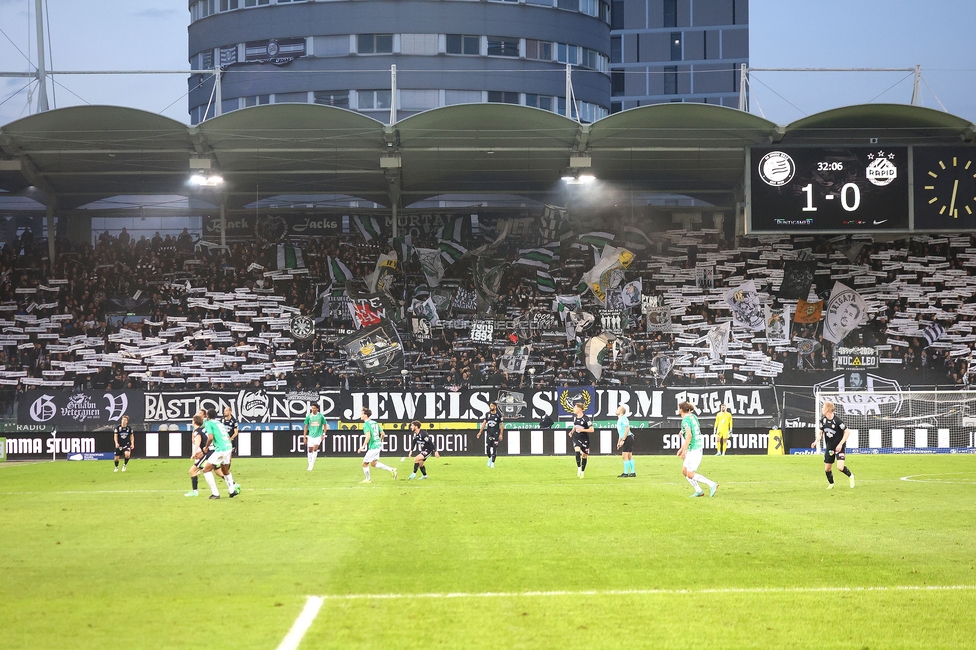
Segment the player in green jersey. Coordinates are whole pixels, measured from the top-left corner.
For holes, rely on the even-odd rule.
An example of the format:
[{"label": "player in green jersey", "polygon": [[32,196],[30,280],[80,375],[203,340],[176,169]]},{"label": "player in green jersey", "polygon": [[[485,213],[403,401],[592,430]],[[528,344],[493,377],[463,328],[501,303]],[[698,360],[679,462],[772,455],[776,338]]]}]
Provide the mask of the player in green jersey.
[{"label": "player in green jersey", "polygon": [[318,405],[314,404],[310,407],[311,412],[307,416],[304,422],[304,443],[307,451],[308,461],[308,471],[312,471],[326,430],[329,428],[324,415],[320,414]]},{"label": "player in green jersey", "polygon": [[218,475],[224,478],[229,490],[229,495],[232,499],[239,494],[241,490],[240,486],[235,483],[230,472],[230,466],[232,444],[227,431],[217,419],[217,413],[215,409],[208,409],[207,418],[204,423],[204,430],[207,436],[207,449],[212,445],[214,450],[207,459],[203,467],[203,475],[212,492],[210,499],[220,499],[213,473],[215,469]]},{"label": "player in green jersey", "polygon": [[715,495],[718,484],[698,473],[696,471],[702,459],[704,443],[701,432],[699,420],[694,413],[694,406],[688,402],[681,402],[678,406],[678,413],[682,417],[681,426],[681,432],[683,439],[682,446],[676,454],[683,459],[682,473],[696,491],[690,497],[702,497],[704,493],[700,486],[699,481],[709,486],[711,498]]},{"label": "player in green jersey", "polygon": [[381,425],[371,419],[371,409],[363,407],[361,414],[363,423],[364,441],[358,453],[365,453],[362,466],[365,477],[362,483],[371,483],[370,467],[377,467],[391,472],[395,481],[397,477],[397,470],[380,462],[379,459],[385,434]]},{"label": "player in green jersey", "polygon": [[623,473],[618,477],[636,477],[633,455],[634,436],[630,426],[626,407],[622,405],[616,409],[618,438],[617,449],[621,450],[624,469]]}]

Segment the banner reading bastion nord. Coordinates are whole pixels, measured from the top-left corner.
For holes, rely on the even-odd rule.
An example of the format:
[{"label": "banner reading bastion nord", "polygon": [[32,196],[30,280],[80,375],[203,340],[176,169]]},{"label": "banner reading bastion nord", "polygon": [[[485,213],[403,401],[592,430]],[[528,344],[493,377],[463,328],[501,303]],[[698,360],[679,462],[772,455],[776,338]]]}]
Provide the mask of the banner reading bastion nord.
[{"label": "banner reading bastion nord", "polygon": [[403,391],[351,390],[327,389],[297,392],[256,389],[209,391],[28,391],[18,401],[18,424],[37,425],[71,431],[108,430],[116,425],[123,415],[129,415],[132,425],[147,429],[165,423],[188,423],[201,408],[220,411],[229,406],[242,424],[303,421],[311,404],[316,403],[327,418],[348,421],[358,421],[362,407],[369,408],[377,421],[404,422],[416,419],[426,422],[480,420],[488,411],[488,404],[495,400],[507,421],[538,422],[547,417],[557,422],[568,419],[576,402],[583,402],[586,413],[595,419],[614,419],[617,406],[626,405],[632,420],[662,422],[676,418],[677,403],[688,401],[695,405],[703,418],[713,417],[724,402],[742,426],[762,428],[779,417],[772,386],[733,386],[717,388],[669,388],[633,387],[625,389],[586,387],[537,390],[507,390],[503,389]]}]

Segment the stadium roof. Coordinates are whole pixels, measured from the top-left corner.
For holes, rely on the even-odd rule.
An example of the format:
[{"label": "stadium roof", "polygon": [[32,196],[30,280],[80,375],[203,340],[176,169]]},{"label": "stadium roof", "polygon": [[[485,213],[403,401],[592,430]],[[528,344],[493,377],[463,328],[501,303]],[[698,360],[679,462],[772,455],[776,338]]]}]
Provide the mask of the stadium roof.
[{"label": "stadium roof", "polygon": [[[265,105],[234,111],[193,127],[137,109],[105,106],[70,107],[37,114],[0,127],[0,189],[29,196],[60,209],[70,209],[116,195],[187,195],[237,208],[261,198],[284,194],[347,194],[385,205],[398,201],[401,206],[442,194],[501,193],[541,200],[558,200],[563,175],[584,172],[629,191],[674,193],[701,197],[716,205],[731,205],[741,190],[745,147],[779,142],[867,144],[871,137],[888,144],[947,143],[973,140],[976,125],[952,115],[914,106],[873,104],[836,109],[808,117],[784,127],[738,110],[703,104],[677,103],[636,108],[584,125],[547,111],[505,104],[472,104],[440,108],[414,115],[389,126],[353,111],[311,104]],[[218,196],[215,190],[193,190],[188,184],[192,163],[208,162],[226,181]]]}]

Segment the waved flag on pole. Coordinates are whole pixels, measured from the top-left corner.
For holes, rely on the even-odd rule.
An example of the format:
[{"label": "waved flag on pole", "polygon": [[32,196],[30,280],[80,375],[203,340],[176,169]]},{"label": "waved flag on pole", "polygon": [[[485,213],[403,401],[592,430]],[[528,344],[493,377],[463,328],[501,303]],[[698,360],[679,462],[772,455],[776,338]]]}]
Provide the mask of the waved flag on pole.
[{"label": "waved flag on pole", "polygon": [[866,318],[866,304],[863,298],[853,289],[840,282],[835,283],[825,306],[823,338],[838,344]]},{"label": "waved flag on pole", "polygon": [[765,322],[762,305],[754,281],[750,280],[737,287],[727,290],[724,296],[724,301],[731,311],[733,318],[733,323],[737,326],[746,328],[752,331],[758,331],[765,328]]},{"label": "waved flag on pole", "polygon": [[347,266],[340,260],[329,255],[327,259],[330,278],[333,285],[338,285],[345,286],[345,283],[354,278]]},{"label": "waved flag on pole", "polygon": [[353,222],[363,239],[367,242],[377,239],[381,236],[381,230],[379,221],[376,217],[370,216],[353,215]]},{"label": "waved flag on pole", "polygon": [[729,340],[731,332],[731,322],[727,321],[711,328],[706,335],[709,345],[711,358],[717,360],[721,360],[727,355],[729,346]]},{"label": "waved flag on pole", "polygon": [[601,305],[605,305],[607,300],[607,291],[619,285],[623,279],[623,270],[629,267],[634,258],[633,253],[623,248],[618,248],[608,245],[604,249],[602,257],[592,269],[583,275],[583,281],[593,294],[596,299]]},{"label": "waved flag on pole", "polygon": [[424,274],[430,286],[435,287],[439,285],[440,281],[443,277],[445,270],[443,263],[441,259],[439,250],[416,247],[413,249],[416,254],[420,263]]},{"label": "waved flag on pole", "polygon": [[294,269],[305,268],[305,265],[301,248],[297,247],[290,243],[277,244],[276,266],[276,270]]},{"label": "waved flag on pole", "polygon": [[371,293],[379,291],[388,291],[391,284],[394,278],[394,273],[398,266],[398,260],[396,254],[381,254],[378,259],[374,271],[365,277],[365,281]]},{"label": "waved flag on pole", "polygon": [[809,301],[804,299],[800,299],[797,304],[793,319],[794,322],[800,324],[813,324],[817,323],[821,320],[823,311],[823,300]]}]

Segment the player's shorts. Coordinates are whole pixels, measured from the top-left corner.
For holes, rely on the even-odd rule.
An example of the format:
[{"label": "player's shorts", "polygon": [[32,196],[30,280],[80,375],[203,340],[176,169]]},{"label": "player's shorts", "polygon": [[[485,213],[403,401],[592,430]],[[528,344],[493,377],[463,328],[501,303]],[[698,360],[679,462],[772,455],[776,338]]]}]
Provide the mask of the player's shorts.
[{"label": "player's shorts", "polygon": [[115,452],[115,456],[122,456],[126,452],[131,451],[131,444],[125,444],[116,448]]},{"label": "player's shorts", "polygon": [[214,450],[210,455],[205,462],[217,467],[224,465],[229,465],[231,461],[232,455],[232,451],[218,451]]},{"label": "player's shorts", "polygon": [[700,465],[703,455],[703,448],[693,450],[687,450],[685,458],[682,467],[694,473]]},{"label": "player's shorts", "polygon": [[363,463],[370,463],[374,461],[379,461],[381,451],[380,447],[375,449],[368,449],[363,459]]},{"label": "player's shorts", "polygon": [[204,465],[208,462],[208,455],[205,451],[201,458],[194,460],[193,465],[198,468],[202,469]]},{"label": "player's shorts", "polygon": [[489,447],[497,447],[500,443],[498,436],[490,436],[486,435],[486,445]]},{"label": "player's shorts", "polygon": [[730,436],[730,432],[725,432],[719,431],[715,433],[717,437],[723,439],[728,439]]},{"label": "player's shorts", "polygon": [[425,448],[415,451],[414,454],[415,457],[419,455],[425,460],[434,453],[434,449]]},{"label": "player's shorts", "polygon": [[634,444],[634,435],[629,435],[625,438],[620,450],[623,453],[632,453]]},{"label": "player's shorts", "polygon": [[573,445],[574,449],[578,447],[582,453],[590,454],[590,440],[588,434],[578,434],[573,436]]},{"label": "player's shorts", "polygon": [[321,447],[321,445],[323,438],[322,436],[318,437],[314,437],[309,434],[308,439],[307,448],[317,447]]},{"label": "player's shorts", "polygon": [[844,461],[846,458],[846,444],[841,447],[841,452],[835,452],[835,447],[827,447],[825,444],[824,459],[824,463],[831,464],[840,461]]}]

